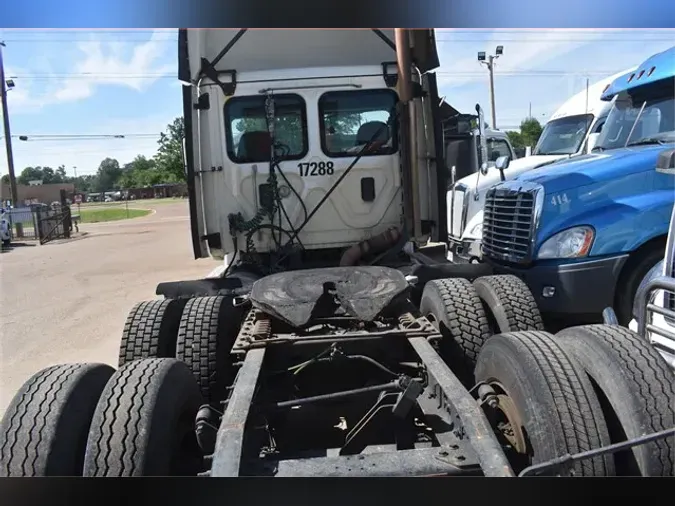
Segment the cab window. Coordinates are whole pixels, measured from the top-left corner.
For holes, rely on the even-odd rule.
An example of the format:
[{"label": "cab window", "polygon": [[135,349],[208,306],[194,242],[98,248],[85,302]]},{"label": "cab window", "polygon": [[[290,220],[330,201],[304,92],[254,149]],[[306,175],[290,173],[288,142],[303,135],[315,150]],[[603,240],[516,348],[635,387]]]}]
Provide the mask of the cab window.
[{"label": "cab window", "polygon": [[505,140],[501,139],[492,139],[488,138],[487,141],[488,161],[494,163],[499,157],[504,156],[508,156],[513,159],[513,154],[512,154],[508,144]]},{"label": "cab window", "polygon": [[[270,162],[271,140],[268,128],[265,104],[266,96],[256,96],[235,97],[228,100],[224,106],[227,152],[230,159],[236,163]],[[274,140],[276,159],[281,160],[295,160],[303,158],[308,153],[308,144],[306,108],[303,98],[295,94],[280,94],[274,96],[274,113],[275,117]]]},{"label": "cab window", "polygon": [[328,91],[319,98],[319,113],[322,151],[330,157],[354,157],[366,148],[362,156],[390,155],[398,151],[396,112],[397,94],[391,90]]}]

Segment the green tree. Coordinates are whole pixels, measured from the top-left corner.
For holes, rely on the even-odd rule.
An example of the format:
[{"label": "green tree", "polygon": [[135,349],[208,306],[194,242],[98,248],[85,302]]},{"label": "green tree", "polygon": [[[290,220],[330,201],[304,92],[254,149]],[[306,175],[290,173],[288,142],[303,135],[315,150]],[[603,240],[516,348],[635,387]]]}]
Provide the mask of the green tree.
[{"label": "green tree", "polygon": [[106,158],[100,163],[97,173],[97,178],[95,186],[95,190],[101,192],[110,191],[119,187],[119,181],[122,175],[122,170],[119,165],[119,163],[116,159]]},{"label": "green tree", "polygon": [[122,175],[119,183],[122,188],[135,188],[148,186],[162,182],[163,174],[158,171],[154,159],[149,159],[142,155],[138,155],[133,161],[125,165],[122,170]]},{"label": "green tree", "polygon": [[30,181],[37,180],[44,180],[44,175],[42,167],[25,167],[17,178],[17,184],[28,185]]},{"label": "green tree", "polygon": [[167,126],[166,132],[162,132],[158,141],[159,147],[154,159],[157,169],[162,175],[163,182],[168,183],[180,182],[185,180],[185,175],[182,152],[182,141],[184,137],[184,122],[182,117],[178,117],[172,123]]},{"label": "green tree", "polygon": [[516,149],[524,148],[523,138],[521,133],[517,131],[507,131],[506,133],[512,146]]},{"label": "green tree", "polygon": [[543,130],[542,126],[536,118],[527,118],[522,120],[520,126],[520,131],[508,131],[507,135],[514,149],[523,149],[528,146],[534,147],[536,145]]},{"label": "green tree", "polygon": [[538,141],[541,134],[543,130],[542,126],[538,120],[534,118],[529,118],[522,121],[520,126],[520,130],[523,137],[524,144],[534,147]]},{"label": "green tree", "polygon": [[65,174],[65,170],[61,171],[60,169],[55,170],[50,167],[42,167],[39,166],[35,167],[25,167],[17,179],[18,184],[28,185],[30,181],[37,180],[41,180],[43,184],[54,184],[67,182],[68,180]]},{"label": "green tree", "polygon": [[0,178],[0,182],[3,184],[5,184],[9,185],[10,181],[9,174],[5,174]]},{"label": "green tree", "polygon": [[72,178],[70,182],[71,182],[75,185],[75,189],[80,192],[88,193],[96,191],[97,187],[97,175],[81,175],[76,178]]}]

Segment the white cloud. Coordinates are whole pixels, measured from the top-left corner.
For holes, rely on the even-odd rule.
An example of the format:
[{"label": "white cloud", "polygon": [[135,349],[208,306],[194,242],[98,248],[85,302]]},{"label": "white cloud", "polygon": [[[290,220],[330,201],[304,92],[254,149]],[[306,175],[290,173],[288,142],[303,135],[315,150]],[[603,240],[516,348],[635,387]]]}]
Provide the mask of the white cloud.
[{"label": "white cloud", "polygon": [[456,30],[438,31],[440,66],[438,77],[440,93],[445,96],[448,103],[462,112],[473,112],[476,103],[482,104],[488,123],[490,119],[489,82],[487,69],[477,62],[477,51],[494,51],[497,45],[504,45],[504,55],[498,59],[494,74],[495,86],[497,126],[502,129],[516,128],[532,109],[532,116],[544,123],[562,103],[585,88],[587,77],[593,83],[616,72],[624,70],[673,45],[668,39],[675,41],[675,30],[661,32],[618,30],[575,31],[557,30],[528,30],[491,33],[476,39],[476,32],[469,33]]},{"label": "white cloud", "polygon": [[[92,35],[90,40],[77,43],[76,47],[80,57],[72,64],[66,73],[79,75],[71,77],[57,78],[64,73],[50,72],[51,85],[39,92],[35,90],[36,84],[29,79],[22,79],[22,90],[8,96],[9,104],[15,114],[35,112],[50,104],[83,100],[93,95],[99,86],[110,85],[125,87],[142,92],[164,76],[175,73],[175,64],[166,63],[167,52],[171,45],[157,43],[166,40],[166,30],[156,30],[148,41],[137,43],[129,53],[127,44],[99,39]],[[20,71],[13,69],[14,74],[31,74],[29,70]],[[142,76],[142,78],[134,78],[129,76]]]},{"label": "white cloud", "polygon": [[[506,39],[498,33],[494,33],[488,38],[478,40],[469,44],[465,43],[461,44],[453,43],[453,39],[459,39],[460,31],[440,31],[443,42],[439,43],[439,56],[441,63],[439,77],[439,87],[460,86],[471,82],[484,81],[488,71],[477,60],[477,51],[494,51],[497,45],[504,45],[504,54],[496,61],[495,70],[502,72],[531,70],[553,61],[585,45],[594,43],[604,35],[601,31],[590,32],[582,39],[576,38],[564,39],[564,31],[556,30],[519,32],[517,41]],[[463,53],[458,59],[456,54],[461,49]]]},{"label": "white cloud", "polygon": [[[68,174],[72,176],[76,166],[78,175],[95,173],[101,161],[107,157],[115,158],[122,165],[131,161],[139,154],[150,158],[156,153],[159,136],[181,111],[175,110],[153,116],[136,119],[111,119],[86,132],[92,135],[108,135],[128,133],[136,134],[141,133],[157,134],[157,137],[131,137],[124,139],[44,141],[22,142],[18,141],[13,143],[14,160],[17,176],[26,166],[48,166],[54,168],[64,164]],[[7,173],[6,158],[0,156],[0,174]],[[64,131],[58,132],[63,135],[74,134],[82,134],[82,130]]]}]

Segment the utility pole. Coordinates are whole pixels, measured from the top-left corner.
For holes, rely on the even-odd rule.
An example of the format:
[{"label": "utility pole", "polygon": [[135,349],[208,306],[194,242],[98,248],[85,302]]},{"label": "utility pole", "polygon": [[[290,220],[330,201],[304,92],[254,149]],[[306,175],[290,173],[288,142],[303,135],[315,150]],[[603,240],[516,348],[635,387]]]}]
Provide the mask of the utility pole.
[{"label": "utility pole", "polygon": [[[10,125],[9,114],[7,102],[7,92],[10,86],[5,77],[2,47],[5,47],[5,43],[0,40],[0,96],[3,112],[3,120],[5,140],[6,152],[8,168],[10,184],[10,191],[13,208],[16,208],[18,204],[18,192],[14,168],[12,147]],[[19,238],[23,237],[23,228],[21,223],[16,223],[16,233]],[[14,87],[12,82],[11,87]]]},{"label": "utility pole", "polygon": [[531,102],[529,102],[529,110],[528,119],[532,119],[532,109]]},{"label": "utility pole", "polygon": [[491,110],[492,128],[496,130],[496,113],[495,104],[494,81],[494,67],[496,59],[500,57],[503,53],[503,46],[500,45],[496,47],[495,55],[487,55],[487,58],[485,52],[478,52],[478,60],[480,64],[484,64],[488,68],[489,76],[489,84],[490,94]]}]

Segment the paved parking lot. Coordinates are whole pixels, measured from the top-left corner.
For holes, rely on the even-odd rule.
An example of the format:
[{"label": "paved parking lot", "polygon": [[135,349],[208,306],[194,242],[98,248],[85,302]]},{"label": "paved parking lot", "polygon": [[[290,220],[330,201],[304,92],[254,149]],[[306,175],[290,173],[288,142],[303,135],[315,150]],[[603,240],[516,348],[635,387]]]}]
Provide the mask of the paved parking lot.
[{"label": "paved parking lot", "polygon": [[83,238],[65,243],[18,247],[0,255],[0,417],[4,411],[13,394],[27,378],[40,369],[53,364],[83,361],[97,361],[116,365],[118,343],[128,310],[138,301],[155,298],[154,291],[158,282],[203,277],[219,264],[211,259],[193,260],[187,202],[142,205],[155,210],[150,216],[116,222],[80,225],[80,232],[88,232]]}]

